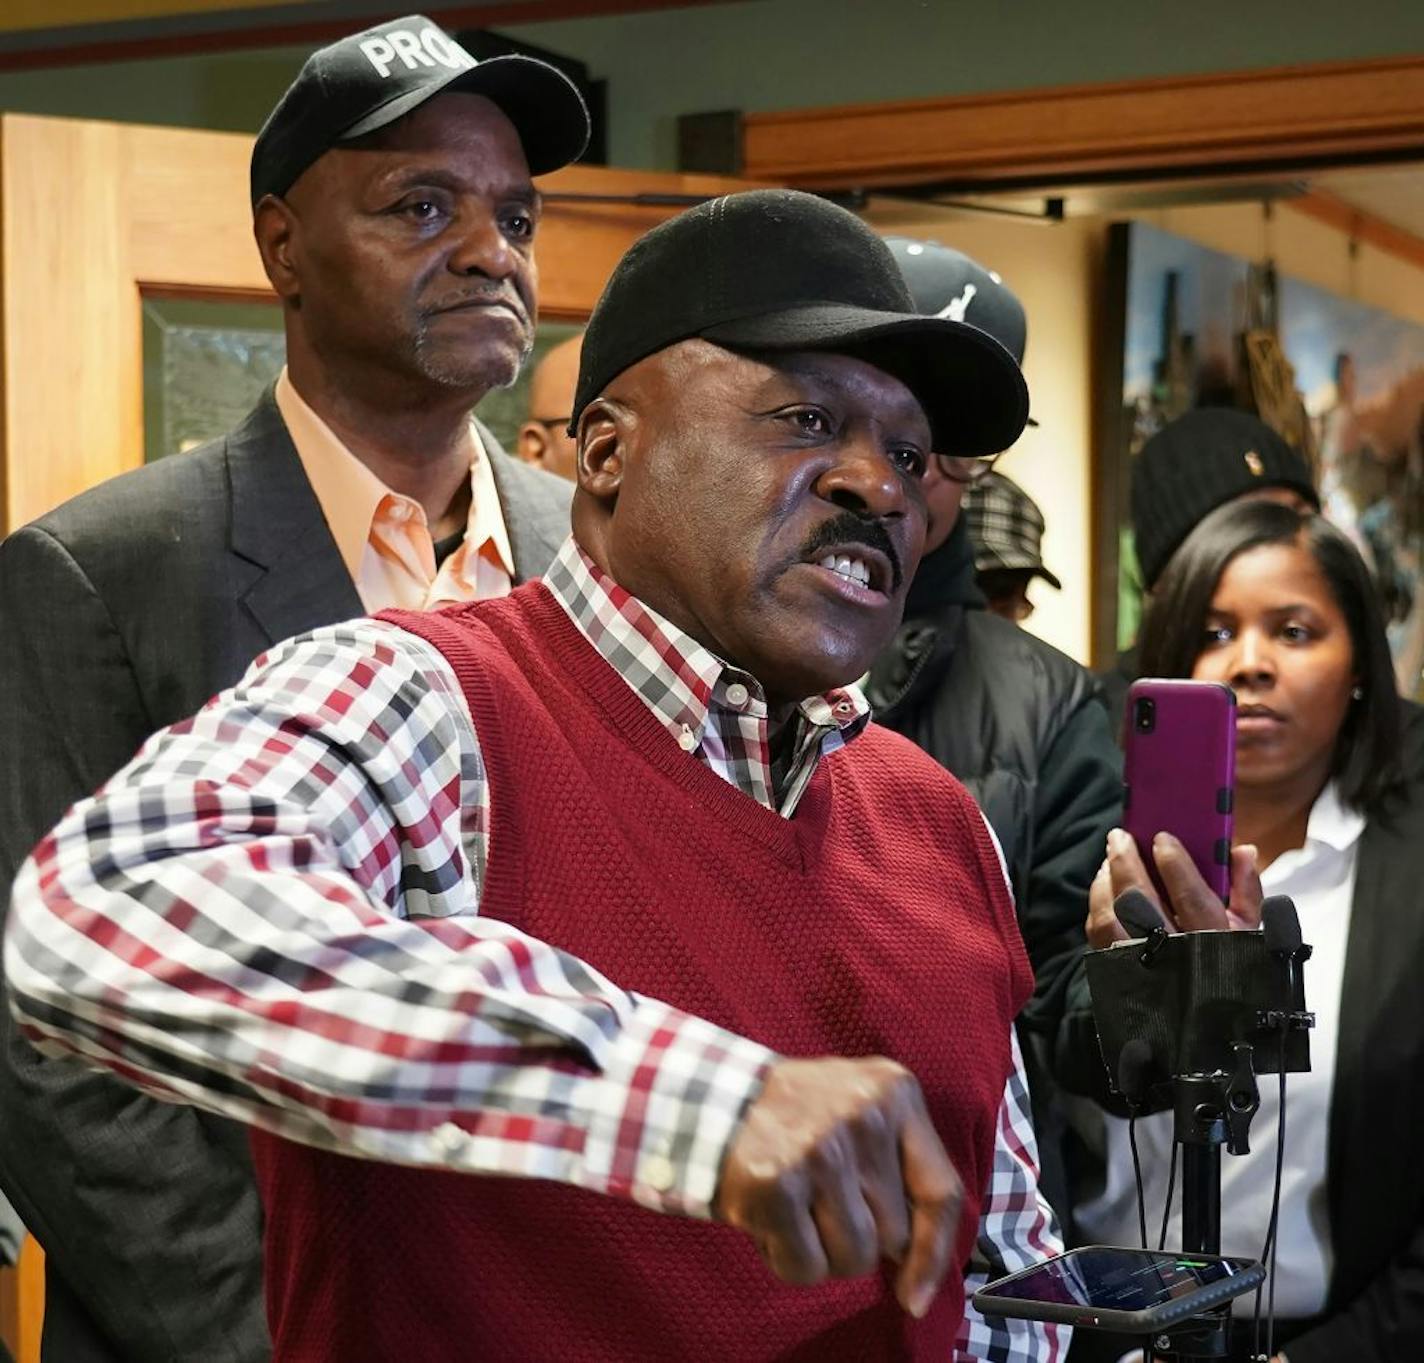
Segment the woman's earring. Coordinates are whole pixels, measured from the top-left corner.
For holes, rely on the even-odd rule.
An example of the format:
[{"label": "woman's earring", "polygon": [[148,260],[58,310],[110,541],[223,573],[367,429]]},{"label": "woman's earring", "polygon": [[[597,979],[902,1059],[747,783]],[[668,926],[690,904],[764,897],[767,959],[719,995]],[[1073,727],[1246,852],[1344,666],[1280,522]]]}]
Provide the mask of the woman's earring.
[{"label": "woman's earring", "polygon": [[1362,686],[1357,685],[1352,688],[1350,695],[1353,701],[1359,701],[1363,699],[1364,695],[1364,690]]}]

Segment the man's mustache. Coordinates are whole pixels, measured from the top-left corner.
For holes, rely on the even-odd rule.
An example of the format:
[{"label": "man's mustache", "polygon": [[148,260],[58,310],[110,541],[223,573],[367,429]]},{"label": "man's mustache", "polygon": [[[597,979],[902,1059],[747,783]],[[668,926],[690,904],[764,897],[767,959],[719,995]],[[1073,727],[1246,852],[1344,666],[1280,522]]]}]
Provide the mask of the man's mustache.
[{"label": "man's mustache", "polygon": [[808,538],[802,549],[802,561],[814,561],[827,550],[860,543],[885,555],[890,564],[892,573],[892,594],[899,591],[903,578],[901,562],[893,542],[879,519],[861,516],[851,512],[843,512],[817,527]]},{"label": "man's mustache", "polygon": [[510,307],[527,326],[530,321],[529,311],[524,301],[515,290],[505,285],[496,285],[467,289],[427,305],[424,311],[428,315],[449,310],[470,304],[486,306],[500,304]]}]

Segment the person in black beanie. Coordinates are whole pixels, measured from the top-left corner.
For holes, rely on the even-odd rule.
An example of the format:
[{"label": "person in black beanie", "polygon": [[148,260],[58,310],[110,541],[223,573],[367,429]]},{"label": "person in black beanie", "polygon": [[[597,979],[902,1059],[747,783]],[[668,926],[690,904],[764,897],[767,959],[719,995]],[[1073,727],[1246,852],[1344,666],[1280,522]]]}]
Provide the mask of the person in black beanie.
[{"label": "person in black beanie", "polygon": [[[1040,1186],[1067,1226],[1069,1174],[1063,1111],[1048,1073],[1046,1041],[1054,1034],[1062,1000],[1053,982],[1072,974],[1061,966],[1084,949],[1083,910],[1106,836],[1120,816],[1120,762],[1099,687],[1090,673],[1058,650],[988,610],[976,580],[973,542],[960,506],[967,488],[988,474],[993,461],[939,456],[924,482],[930,517],[923,559],[909,590],[902,627],[872,668],[865,689],[878,721],[908,737],[958,778],[977,799],[1000,841],[1014,890],[1020,925],[1035,974],[1036,990],[1019,1019],[1042,1163]],[[1023,307],[998,276],[963,254],[936,243],[887,237],[920,313],[961,319],[990,333],[1021,362],[1026,333]]]},{"label": "person in black beanie", "polygon": [[[1130,514],[1142,588],[1150,594],[1176,550],[1200,521],[1217,507],[1238,499],[1270,500],[1303,512],[1320,510],[1320,502],[1309,464],[1273,429],[1249,413],[1225,408],[1198,408],[1183,414],[1148,439],[1134,462],[1130,498]],[[1120,734],[1127,690],[1138,675],[1136,646],[1122,653],[1114,667],[1099,674],[1113,720],[1113,733]]]}]

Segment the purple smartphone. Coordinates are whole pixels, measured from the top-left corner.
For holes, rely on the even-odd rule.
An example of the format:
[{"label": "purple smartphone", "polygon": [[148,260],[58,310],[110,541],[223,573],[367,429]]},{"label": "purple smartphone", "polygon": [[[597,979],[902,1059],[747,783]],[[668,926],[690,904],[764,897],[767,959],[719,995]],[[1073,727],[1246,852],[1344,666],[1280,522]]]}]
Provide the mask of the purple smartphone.
[{"label": "purple smartphone", "polygon": [[1124,829],[1134,837],[1159,895],[1166,896],[1151,856],[1151,842],[1158,832],[1168,832],[1184,844],[1206,883],[1226,902],[1229,896],[1233,816],[1236,701],[1231,688],[1219,683],[1187,680],[1143,679],[1130,686],[1125,717]]}]

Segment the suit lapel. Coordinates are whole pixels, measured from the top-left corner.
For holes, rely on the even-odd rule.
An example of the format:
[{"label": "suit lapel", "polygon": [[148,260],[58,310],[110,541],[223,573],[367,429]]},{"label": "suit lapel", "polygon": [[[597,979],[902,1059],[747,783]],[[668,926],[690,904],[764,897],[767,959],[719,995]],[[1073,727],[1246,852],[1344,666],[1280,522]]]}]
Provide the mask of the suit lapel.
[{"label": "suit lapel", "polygon": [[489,430],[480,424],[479,433],[493,473],[513,557],[515,583],[542,576],[570,531],[570,505],[573,489],[571,484],[541,470],[532,468],[509,456]]},{"label": "suit lapel", "polygon": [[232,503],[231,550],[257,572],[240,600],[271,643],[365,612],[269,389],[241,426],[229,437],[227,453]]},{"label": "suit lapel", "polygon": [[[1380,1139],[1380,1132],[1416,1131],[1422,1092],[1416,1073],[1424,1038],[1424,1013],[1418,1008],[1418,962],[1424,958],[1424,914],[1418,910],[1418,887],[1424,871],[1424,809],[1413,786],[1407,803],[1386,815],[1372,817],[1361,839],[1342,985],[1329,1123],[1328,1194],[1335,1265],[1330,1288],[1331,1305],[1337,1310],[1363,1288],[1357,1265],[1370,1262],[1371,1237],[1378,1232],[1379,1208],[1396,1198],[1412,1208],[1421,1177],[1415,1149]],[[1309,1007],[1309,966],[1305,967]]]}]

